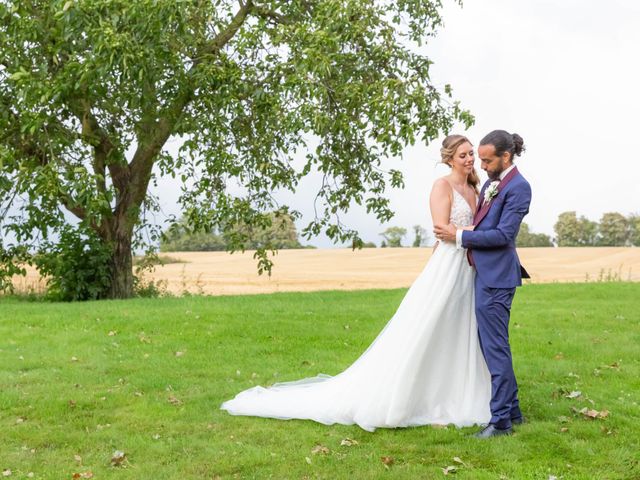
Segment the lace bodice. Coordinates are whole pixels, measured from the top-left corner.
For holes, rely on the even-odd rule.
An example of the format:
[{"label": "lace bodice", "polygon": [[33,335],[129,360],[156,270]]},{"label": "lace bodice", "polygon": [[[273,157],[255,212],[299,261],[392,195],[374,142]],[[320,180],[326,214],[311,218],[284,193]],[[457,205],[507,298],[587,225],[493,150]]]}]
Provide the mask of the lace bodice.
[{"label": "lace bodice", "polygon": [[453,202],[451,207],[450,222],[458,226],[462,227],[471,225],[473,221],[473,213],[468,203],[462,195],[453,188]]}]

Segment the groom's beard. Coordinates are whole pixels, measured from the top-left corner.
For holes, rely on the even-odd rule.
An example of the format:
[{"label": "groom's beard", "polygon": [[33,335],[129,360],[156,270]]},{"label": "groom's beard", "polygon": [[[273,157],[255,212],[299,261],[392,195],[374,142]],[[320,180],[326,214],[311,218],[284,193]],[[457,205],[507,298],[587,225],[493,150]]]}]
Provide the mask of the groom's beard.
[{"label": "groom's beard", "polygon": [[492,173],[487,172],[488,176],[491,181],[495,181],[500,179],[500,175],[504,169],[500,169],[502,170],[491,172]]},{"label": "groom's beard", "polygon": [[505,169],[504,161],[501,158],[500,162],[495,171],[491,172],[487,172],[489,179],[492,181],[500,180],[500,176]]}]

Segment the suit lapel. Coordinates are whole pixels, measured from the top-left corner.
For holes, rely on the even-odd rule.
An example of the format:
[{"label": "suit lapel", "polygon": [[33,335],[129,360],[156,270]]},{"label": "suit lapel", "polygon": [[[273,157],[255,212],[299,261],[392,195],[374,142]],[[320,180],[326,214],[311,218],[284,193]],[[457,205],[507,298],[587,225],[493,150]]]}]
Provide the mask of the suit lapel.
[{"label": "suit lapel", "polygon": [[[497,198],[506,186],[518,173],[517,167],[514,167],[500,182],[498,185],[498,195],[490,200],[488,203],[484,203],[484,195],[482,194],[479,200],[482,206],[478,209],[472,223],[477,226],[484,218],[486,216],[492,205],[494,200]],[[484,188],[482,192],[484,192]]]}]

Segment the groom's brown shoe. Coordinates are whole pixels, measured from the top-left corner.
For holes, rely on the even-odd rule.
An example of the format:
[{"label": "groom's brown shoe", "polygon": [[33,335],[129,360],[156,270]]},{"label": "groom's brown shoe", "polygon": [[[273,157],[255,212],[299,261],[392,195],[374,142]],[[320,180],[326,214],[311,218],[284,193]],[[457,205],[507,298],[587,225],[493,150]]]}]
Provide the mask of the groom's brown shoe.
[{"label": "groom's brown shoe", "polygon": [[504,429],[500,429],[496,428],[494,424],[490,424],[482,430],[474,435],[475,438],[483,439],[487,439],[493,437],[507,435],[511,435],[513,432],[511,427]]}]

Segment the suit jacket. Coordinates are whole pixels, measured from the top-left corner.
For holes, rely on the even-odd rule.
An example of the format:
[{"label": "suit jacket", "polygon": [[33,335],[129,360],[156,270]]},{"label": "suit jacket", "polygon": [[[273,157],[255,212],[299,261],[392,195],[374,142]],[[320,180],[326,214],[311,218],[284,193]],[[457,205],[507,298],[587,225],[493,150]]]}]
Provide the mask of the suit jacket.
[{"label": "suit jacket", "polygon": [[484,192],[491,181],[486,182],[480,194],[478,209],[474,218],[475,230],[462,232],[462,246],[470,250],[478,275],[484,284],[492,288],[511,288],[522,285],[522,277],[529,278],[525,270],[521,267],[515,245],[516,239],[523,217],[528,213],[531,200],[531,188],[529,184],[519,172],[516,167],[499,183],[497,196],[492,199],[488,205],[483,205],[484,199]]}]

